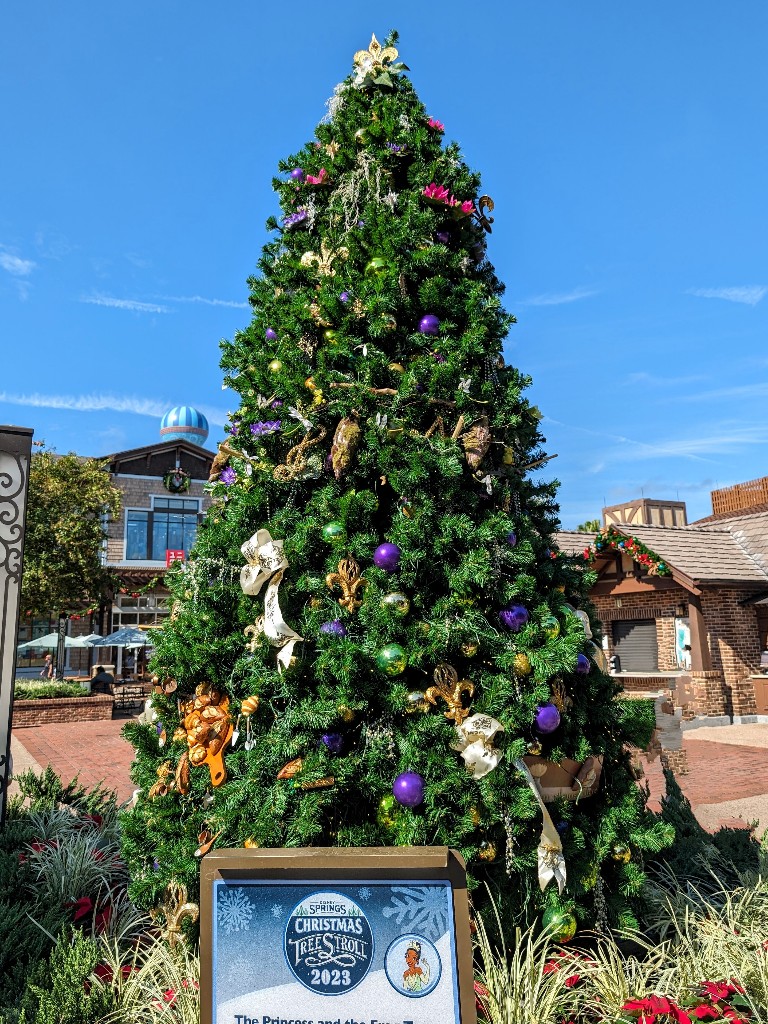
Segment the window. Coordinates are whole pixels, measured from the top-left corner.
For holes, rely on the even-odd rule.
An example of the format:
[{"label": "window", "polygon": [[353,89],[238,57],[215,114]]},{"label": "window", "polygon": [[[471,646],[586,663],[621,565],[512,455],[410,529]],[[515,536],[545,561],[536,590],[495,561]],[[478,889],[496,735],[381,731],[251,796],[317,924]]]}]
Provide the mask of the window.
[{"label": "window", "polygon": [[187,555],[196,540],[199,510],[199,501],[195,499],[158,498],[153,498],[153,506],[150,510],[142,509],[128,509],[126,515],[126,560],[165,561],[167,550],[184,550]]}]

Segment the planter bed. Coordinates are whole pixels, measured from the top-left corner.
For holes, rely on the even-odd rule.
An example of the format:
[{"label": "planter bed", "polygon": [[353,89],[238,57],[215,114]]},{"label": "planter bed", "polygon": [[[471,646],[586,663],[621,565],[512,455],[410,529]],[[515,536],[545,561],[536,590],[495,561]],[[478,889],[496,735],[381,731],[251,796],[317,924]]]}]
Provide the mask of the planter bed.
[{"label": "planter bed", "polygon": [[111,720],[114,700],[111,695],[98,694],[73,697],[65,697],[45,699],[18,699],[13,702],[13,729],[29,727],[56,722],[66,722],[104,720]]}]

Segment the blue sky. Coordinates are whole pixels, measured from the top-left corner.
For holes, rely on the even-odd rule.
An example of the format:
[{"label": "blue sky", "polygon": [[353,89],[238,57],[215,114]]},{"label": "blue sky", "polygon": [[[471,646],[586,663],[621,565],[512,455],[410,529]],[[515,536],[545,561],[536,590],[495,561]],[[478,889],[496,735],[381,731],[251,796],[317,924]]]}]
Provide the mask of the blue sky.
[{"label": "blue sky", "polygon": [[395,26],[412,80],[432,115],[443,121],[497,205],[488,253],[507,289],[505,306],[519,318],[506,345],[506,358],[534,376],[531,398],[541,409],[566,528],[598,514],[602,506],[641,496],[686,500],[691,519],[708,514],[710,489],[768,474],[768,135],[766,131],[768,7],[763,0],[680,0],[629,5],[609,0],[495,0],[480,7],[455,3],[281,3],[129,0],[126,4],[31,2],[4,6],[0,25],[0,422],[26,425],[57,450],[99,455],[155,441],[162,413],[176,403],[195,404],[211,419],[211,448],[236,397],[221,388],[218,343],[248,322],[246,277],[254,270],[276,202],[270,183],[278,162],[310,138],[334,86],[350,70],[352,53]]}]

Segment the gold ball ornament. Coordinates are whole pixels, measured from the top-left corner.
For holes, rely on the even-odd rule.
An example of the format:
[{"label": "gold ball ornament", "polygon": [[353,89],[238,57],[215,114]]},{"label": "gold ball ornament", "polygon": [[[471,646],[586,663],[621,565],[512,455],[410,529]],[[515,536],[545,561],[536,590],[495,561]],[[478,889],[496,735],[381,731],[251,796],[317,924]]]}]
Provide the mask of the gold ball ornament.
[{"label": "gold ball ornament", "polygon": [[505,448],[503,453],[502,460],[503,464],[508,465],[512,465],[515,461],[515,457],[514,450],[510,447]]},{"label": "gold ball ornament", "polygon": [[280,372],[283,368],[283,364],[281,360],[275,358],[268,363],[268,367],[269,371],[276,374]]},{"label": "gold ball ornament", "polygon": [[543,749],[542,744],[538,740],[534,740],[527,744],[527,750],[530,755],[535,756],[541,756]]},{"label": "gold ball ornament", "polygon": [[407,713],[411,714],[419,712],[424,713],[429,710],[429,703],[426,699],[425,694],[421,691],[410,691],[406,697],[406,704],[405,709]]},{"label": "gold ball ornament", "polygon": [[393,372],[400,373],[405,373],[405,368],[401,363],[397,362],[393,362],[388,365],[388,369]]},{"label": "gold ball ornament", "polygon": [[399,617],[405,617],[408,613],[410,609],[410,600],[403,592],[396,591],[384,595],[381,600],[381,606],[389,612]]},{"label": "gold ball ornament", "polygon": [[532,668],[530,660],[526,654],[521,652],[515,655],[513,665],[514,673],[519,676],[526,676],[530,675]]},{"label": "gold ball ornament", "polygon": [[632,856],[630,847],[626,844],[622,843],[615,843],[612,849],[611,856],[615,861],[626,864],[630,861]]},{"label": "gold ball ornament", "polygon": [[323,603],[322,599],[316,597],[310,599],[309,604],[311,609],[316,610],[322,607]]},{"label": "gold ball ornament", "polygon": [[478,859],[489,864],[497,859],[497,849],[494,842],[487,840],[483,840],[480,844],[478,854]]},{"label": "gold ball ornament", "polygon": [[472,658],[476,656],[479,649],[479,643],[476,641],[467,641],[461,644],[461,650],[463,655],[468,658]]},{"label": "gold ball ornament", "polygon": [[337,711],[342,721],[349,723],[355,719],[355,712],[346,705],[338,705]]},{"label": "gold ball ornament", "polygon": [[481,823],[481,815],[479,810],[476,806],[471,807],[469,812],[471,820],[474,826],[479,826]]}]

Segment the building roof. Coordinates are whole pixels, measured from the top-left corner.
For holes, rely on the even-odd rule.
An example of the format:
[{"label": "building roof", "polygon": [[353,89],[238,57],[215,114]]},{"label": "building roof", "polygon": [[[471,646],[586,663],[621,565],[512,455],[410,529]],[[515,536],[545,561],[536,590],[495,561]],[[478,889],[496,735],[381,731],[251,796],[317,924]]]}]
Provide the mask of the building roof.
[{"label": "building roof", "polygon": [[[661,527],[641,525],[614,525],[613,529],[639,541],[685,577],[693,581],[706,583],[727,582],[765,586],[768,582],[768,512],[761,517],[761,523],[750,524],[748,534],[742,530],[741,535],[721,525],[705,527]],[[566,532],[557,534],[558,547],[565,552],[572,554],[581,553],[586,545],[592,542],[594,535]],[[759,543],[764,555],[752,550],[750,545]]]},{"label": "building roof", "polygon": [[695,521],[688,525],[701,526],[707,526],[711,524],[724,524],[731,520],[744,518],[746,516],[751,516],[763,512],[768,512],[768,503],[761,503],[736,511],[715,513]]},{"label": "building roof", "polygon": [[704,582],[736,582],[765,584],[768,580],[767,572],[727,529],[714,527],[705,528],[691,527],[670,528],[647,526],[633,526],[626,531],[675,568],[693,580]]},{"label": "building roof", "polygon": [[559,531],[555,536],[556,543],[559,550],[568,555],[582,555],[585,549],[591,546],[595,536],[593,532],[565,531]]}]

